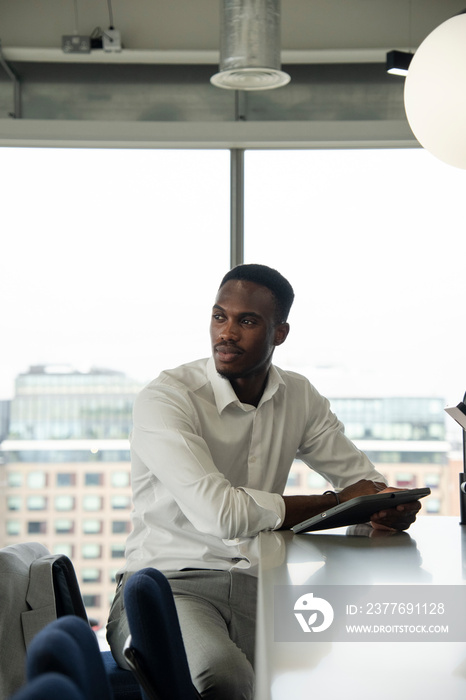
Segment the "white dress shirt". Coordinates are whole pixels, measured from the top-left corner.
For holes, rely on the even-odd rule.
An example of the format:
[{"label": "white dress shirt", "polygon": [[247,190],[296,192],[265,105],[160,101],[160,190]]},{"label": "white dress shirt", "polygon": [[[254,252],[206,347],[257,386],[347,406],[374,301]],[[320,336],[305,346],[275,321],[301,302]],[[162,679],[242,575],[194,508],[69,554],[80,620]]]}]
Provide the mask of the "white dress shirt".
[{"label": "white dress shirt", "polygon": [[278,529],[284,521],[285,507],[282,496],[293,460],[299,458],[324,477],[338,490],[362,478],[384,481],[369,460],[344,434],[342,425],[330,410],[328,401],[301,375],[271,367],[265,391],[257,408],[239,401],[229,381],[217,374],[213,359],[204,359],[164,372],[140,392],[135,402],[131,446],[133,502],[133,530],[128,537],[126,549],[126,564],[121,571],[134,571],[150,565],[164,571],[197,568],[229,570],[235,567],[253,571],[257,562],[257,535],[260,531]]}]

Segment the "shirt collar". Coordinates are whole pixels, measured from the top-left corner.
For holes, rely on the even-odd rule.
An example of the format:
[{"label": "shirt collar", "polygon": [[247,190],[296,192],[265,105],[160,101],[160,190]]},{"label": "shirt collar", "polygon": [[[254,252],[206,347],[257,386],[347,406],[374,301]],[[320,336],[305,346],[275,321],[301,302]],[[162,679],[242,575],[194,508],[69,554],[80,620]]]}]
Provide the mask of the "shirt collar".
[{"label": "shirt collar", "polygon": [[[240,402],[228,379],[220,376],[216,370],[213,358],[208,359],[207,368],[207,375],[212,387],[218,412],[221,414],[226,407],[231,404],[236,404],[244,410],[247,410],[246,406]],[[268,376],[266,387],[260,401],[259,406],[270,399],[276,392],[280,385],[286,385],[276,367],[271,365]]]}]

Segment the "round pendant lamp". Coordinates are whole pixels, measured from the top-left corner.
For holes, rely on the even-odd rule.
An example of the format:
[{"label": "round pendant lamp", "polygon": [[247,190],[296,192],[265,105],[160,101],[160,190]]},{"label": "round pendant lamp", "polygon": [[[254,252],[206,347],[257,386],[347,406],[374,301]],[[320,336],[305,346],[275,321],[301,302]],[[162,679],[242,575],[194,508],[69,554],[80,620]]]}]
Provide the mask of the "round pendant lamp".
[{"label": "round pendant lamp", "polygon": [[424,148],[445,163],[461,168],[466,168],[466,14],[462,13],[440,24],[420,45],[411,62],[405,82],[404,99],[407,118],[414,135]]}]

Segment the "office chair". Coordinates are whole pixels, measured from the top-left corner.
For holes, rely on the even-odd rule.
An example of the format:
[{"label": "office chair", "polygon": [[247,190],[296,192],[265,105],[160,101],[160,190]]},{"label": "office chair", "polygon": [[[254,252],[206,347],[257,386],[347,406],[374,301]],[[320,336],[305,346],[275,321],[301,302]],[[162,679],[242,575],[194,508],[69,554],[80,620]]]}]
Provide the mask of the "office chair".
[{"label": "office chair", "polygon": [[[53,561],[52,572],[57,617],[68,615],[75,615],[88,622],[87,614],[84,606],[75,571],[71,561],[64,555]],[[114,659],[110,651],[99,652],[111,687],[114,700],[141,700],[141,689],[138,681],[130,671],[120,668]]]},{"label": "office chair", "polygon": [[[39,631],[55,619],[65,615],[75,615],[89,625],[73,563],[65,555],[52,555],[42,544],[31,542],[11,545],[0,550],[0,649],[0,700],[4,700],[19,689],[25,680],[25,659],[31,643]],[[138,682],[131,672],[120,668],[110,652],[100,652],[115,700],[141,700],[141,690]]]},{"label": "office chair", "polygon": [[36,635],[29,646],[26,664],[27,680],[31,681],[47,673],[54,672],[68,677],[76,686],[86,700],[113,700],[113,696],[108,676],[107,676],[95,634],[85,621],[76,616],[72,615],[58,618],[49,624]]},{"label": "office chair", "polygon": [[124,591],[124,600],[131,636],[124,650],[125,659],[142,686],[144,700],[197,700],[201,698],[192,683],[173,596],[169,583],[161,572],[153,568],[145,568],[132,575],[127,581]]},{"label": "office chair", "polygon": [[[53,564],[52,571],[57,617],[65,615],[75,615],[88,622],[87,614],[84,606],[75,571],[71,561],[65,556],[60,556]],[[115,700],[141,700],[141,689],[138,681],[130,671],[120,668],[109,651],[100,652],[106,673],[109,679]]]},{"label": "office chair", "polygon": [[67,677],[57,673],[46,673],[34,679],[25,685],[10,698],[10,700],[62,700],[66,698],[66,700],[86,700],[84,696],[73,681]]}]

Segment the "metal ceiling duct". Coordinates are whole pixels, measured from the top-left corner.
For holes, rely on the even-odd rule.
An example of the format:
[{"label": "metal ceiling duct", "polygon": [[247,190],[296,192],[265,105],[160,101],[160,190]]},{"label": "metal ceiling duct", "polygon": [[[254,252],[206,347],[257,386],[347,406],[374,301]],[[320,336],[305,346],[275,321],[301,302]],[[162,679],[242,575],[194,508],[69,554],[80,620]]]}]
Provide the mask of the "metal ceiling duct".
[{"label": "metal ceiling duct", "polygon": [[220,51],[220,71],[211,78],[211,83],[218,87],[235,90],[263,90],[276,88],[287,84],[290,80],[290,76],[281,70],[280,49],[280,0],[223,0],[221,12]]}]

